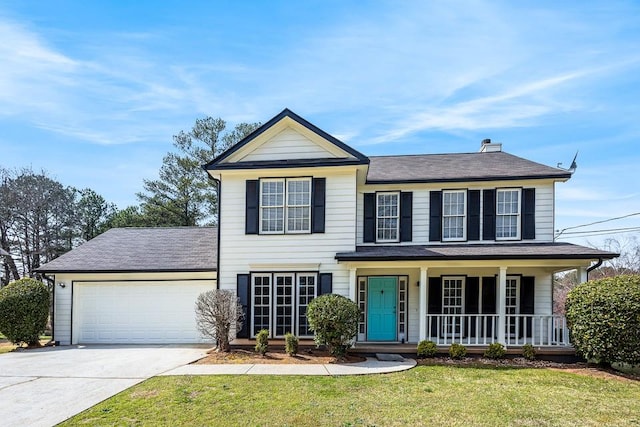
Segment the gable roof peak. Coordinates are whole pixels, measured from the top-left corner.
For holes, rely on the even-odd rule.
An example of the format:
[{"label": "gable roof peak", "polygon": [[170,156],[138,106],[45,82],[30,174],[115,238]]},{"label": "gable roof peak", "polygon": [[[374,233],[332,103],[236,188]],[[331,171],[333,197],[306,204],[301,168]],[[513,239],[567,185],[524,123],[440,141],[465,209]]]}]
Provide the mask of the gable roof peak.
[{"label": "gable roof peak", "polygon": [[305,128],[321,137],[357,159],[361,164],[369,164],[369,158],[311,123],[288,108],[284,108],[282,111],[238,142],[206,164],[202,165],[203,169],[208,170],[215,169],[215,166],[248,144],[269,129],[285,118],[289,118]]}]

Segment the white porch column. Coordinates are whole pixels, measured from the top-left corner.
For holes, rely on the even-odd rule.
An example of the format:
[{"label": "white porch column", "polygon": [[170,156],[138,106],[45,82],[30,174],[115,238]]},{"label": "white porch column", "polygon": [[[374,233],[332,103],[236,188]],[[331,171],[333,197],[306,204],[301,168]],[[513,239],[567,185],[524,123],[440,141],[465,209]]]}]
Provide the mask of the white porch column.
[{"label": "white porch column", "polygon": [[428,285],[427,283],[428,271],[428,267],[421,267],[420,270],[419,293],[419,341],[425,340],[427,335],[427,289]]},{"label": "white porch column", "polygon": [[357,269],[353,267],[350,267],[349,272],[349,297],[353,302],[357,302],[356,296],[357,294],[357,274],[356,276]]},{"label": "white porch column", "polygon": [[588,281],[588,272],[586,267],[580,267],[578,268],[577,269],[577,274],[579,282],[580,283],[584,283]]},{"label": "white porch column", "polygon": [[507,267],[503,267],[499,267],[498,284],[498,335],[498,342],[506,346],[506,279]]}]

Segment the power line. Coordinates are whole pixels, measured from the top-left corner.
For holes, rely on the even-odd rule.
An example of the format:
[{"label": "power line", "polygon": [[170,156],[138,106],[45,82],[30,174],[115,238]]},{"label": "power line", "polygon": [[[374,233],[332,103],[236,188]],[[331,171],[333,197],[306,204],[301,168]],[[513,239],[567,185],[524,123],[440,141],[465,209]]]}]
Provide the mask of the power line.
[{"label": "power line", "polygon": [[574,226],[563,228],[565,229],[557,230],[557,234],[555,236],[555,240],[567,231],[578,228],[587,227],[593,225],[609,222],[634,216],[640,215],[640,211],[635,213],[633,213],[621,216],[603,220],[597,221],[591,223]]},{"label": "power line", "polygon": [[610,232],[620,232],[633,231],[640,230],[640,226],[636,226],[634,227],[619,228],[609,229],[589,230],[583,231],[578,231],[568,232],[564,234],[566,235],[570,235],[587,234],[591,233]]},{"label": "power line", "polygon": [[[606,231],[604,232],[599,232],[591,234],[586,234],[567,236],[562,236],[562,239],[568,239],[583,238],[590,237],[603,236],[613,234],[619,234],[632,232],[634,231],[618,231],[610,232]],[[640,227],[635,230],[636,231],[640,231]]]}]

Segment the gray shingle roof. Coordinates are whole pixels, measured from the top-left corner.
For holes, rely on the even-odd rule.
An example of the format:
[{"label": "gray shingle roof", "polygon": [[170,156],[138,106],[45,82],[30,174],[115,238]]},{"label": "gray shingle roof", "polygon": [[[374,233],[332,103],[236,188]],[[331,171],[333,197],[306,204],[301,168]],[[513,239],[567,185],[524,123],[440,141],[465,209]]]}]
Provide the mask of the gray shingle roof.
[{"label": "gray shingle roof", "polygon": [[416,182],[453,182],[473,180],[511,180],[531,178],[568,178],[572,175],[564,170],[547,166],[512,155],[505,152],[485,152],[481,153],[434,154],[394,156],[371,156],[367,179],[367,183]]},{"label": "gray shingle roof", "polygon": [[179,227],[159,228],[117,228],[111,229],[54,260],[40,267],[37,271],[48,273],[71,272],[129,272],[138,271],[143,272],[158,271],[217,271],[217,227]]},{"label": "gray shingle roof", "polygon": [[336,259],[342,261],[406,260],[472,260],[489,259],[493,260],[504,259],[596,259],[600,258],[609,259],[619,256],[619,254],[567,243],[557,242],[559,243],[526,243],[504,244],[475,244],[443,245],[377,246],[358,246],[355,252],[336,253]]}]

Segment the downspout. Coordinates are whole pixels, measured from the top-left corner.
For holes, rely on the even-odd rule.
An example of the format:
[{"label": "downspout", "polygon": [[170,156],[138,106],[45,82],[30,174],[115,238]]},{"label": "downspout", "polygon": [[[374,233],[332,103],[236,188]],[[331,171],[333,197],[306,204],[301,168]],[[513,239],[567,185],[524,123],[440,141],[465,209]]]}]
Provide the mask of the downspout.
[{"label": "downspout", "polygon": [[202,167],[205,171],[209,179],[215,183],[217,192],[217,201],[218,205],[217,220],[217,249],[216,272],[216,289],[220,289],[220,256],[221,248],[220,244],[221,238],[220,239],[221,227],[221,181],[215,178],[209,174],[206,168],[206,165],[202,165]]},{"label": "downspout", "polygon": [[598,261],[593,265],[586,269],[587,276],[587,282],[589,279],[589,273],[599,267],[603,264],[603,258],[598,258]]}]

